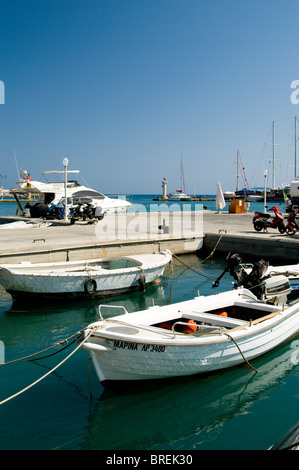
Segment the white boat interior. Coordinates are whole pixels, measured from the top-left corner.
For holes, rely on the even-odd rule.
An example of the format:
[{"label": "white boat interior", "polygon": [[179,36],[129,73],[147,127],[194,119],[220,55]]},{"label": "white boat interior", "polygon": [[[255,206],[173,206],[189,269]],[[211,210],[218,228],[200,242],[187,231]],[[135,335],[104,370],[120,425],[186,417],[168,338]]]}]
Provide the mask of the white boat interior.
[{"label": "white boat interior", "polygon": [[105,259],[80,261],[74,261],[50,263],[32,263],[27,261],[12,265],[3,265],[3,268],[8,269],[13,273],[32,274],[48,274],[71,273],[75,273],[104,270],[119,270],[142,266],[144,262],[140,260],[127,257],[123,257],[121,258],[109,258]]},{"label": "white boat interior", "polygon": [[[128,313],[124,307],[105,305],[101,305],[99,311],[102,319],[90,325],[91,328],[100,327],[98,332],[100,336],[120,335],[121,337],[134,335],[135,340],[140,334],[145,340],[145,336],[161,338],[165,334],[168,338],[170,332],[175,336],[187,338],[221,333],[222,329],[235,331],[260,322],[277,315],[282,311],[283,307],[259,302],[251,292],[241,287],[236,291],[225,293],[218,296],[198,297],[192,300],[168,306],[155,306],[143,311]],[[121,315],[104,320],[102,314],[106,311],[116,315],[122,311]]]}]

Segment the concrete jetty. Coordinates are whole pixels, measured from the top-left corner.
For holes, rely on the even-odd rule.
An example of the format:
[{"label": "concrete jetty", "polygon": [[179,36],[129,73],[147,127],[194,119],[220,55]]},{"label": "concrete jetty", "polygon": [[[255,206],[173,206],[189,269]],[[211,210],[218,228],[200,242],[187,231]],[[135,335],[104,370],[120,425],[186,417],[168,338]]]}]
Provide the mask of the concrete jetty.
[{"label": "concrete jetty", "polygon": [[103,220],[94,224],[80,221],[73,225],[62,222],[51,226],[33,226],[26,228],[18,228],[14,225],[0,225],[0,264],[28,261],[37,262],[76,260],[154,252],[169,249],[175,254],[191,253],[204,249],[211,251],[216,247],[216,252],[227,253],[231,251],[238,252],[243,255],[256,255],[265,259],[276,258],[289,263],[297,263],[299,259],[299,233],[291,237],[286,234],[282,235],[276,230],[268,229],[267,233],[255,231],[252,223],[253,213],[232,214],[224,212],[217,213],[210,211],[195,211],[193,212],[163,212],[149,213],[106,215]]}]

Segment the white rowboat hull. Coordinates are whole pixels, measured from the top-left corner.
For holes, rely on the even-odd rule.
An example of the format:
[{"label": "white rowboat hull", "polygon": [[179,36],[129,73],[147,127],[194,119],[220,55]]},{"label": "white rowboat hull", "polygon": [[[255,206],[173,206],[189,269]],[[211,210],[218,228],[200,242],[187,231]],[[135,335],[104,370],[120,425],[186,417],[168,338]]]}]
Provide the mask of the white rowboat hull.
[{"label": "white rowboat hull", "polygon": [[88,260],[84,262],[48,263],[21,263],[17,265],[2,265],[0,269],[0,283],[14,298],[39,297],[91,297],[111,295],[134,289],[141,289],[146,285],[152,283],[163,275],[166,266],[171,260],[172,256],[170,252],[166,251],[160,253],[144,255],[139,255],[114,259]]},{"label": "white rowboat hull", "polygon": [[[234,327],[232,321],[231,328],[198,335],[174,334],[158,328],[154,328],[155,308],[159,319],[167,318],[163,311],[169,312],[172,306],[173,311],[192,313],[191,317],[196,318],[195,310],[202,312],[205,298],[198,297],[194,300],[171,306],[161,307],[151,307],[149,312],[153,319],[151,326],[143,326],[147,319],[147,311],[139,312],[140,321],[134,325],[137,313],[123,315],[90,325],[84,335],[92,334],[86,343],[82,344],[82,348],[88,350],[91,356],[98,378],[104,385],[114,381],[127,381],[157,379],[192,375],[210,372],[235,366],[244,362],[244,358],[249,361],[270,351],[298,333],[299,329],[299,303],[292,307],[288,307],[283,310],[273,306],[271,314],[269,305],[265,311],[265,320],[252,322],[239,321],[239,326]],[[217,302],[231,298],[238,305],[237,291],[215,295]],[[241,290],[245,292],[244,303],[246,295],[253,295],[245,289]],[[206,314],[207,318],[213,319],[216,315]],[[259,308],[258,302],[254,308]],[[144,316],[144,323],[140,324]]]}]

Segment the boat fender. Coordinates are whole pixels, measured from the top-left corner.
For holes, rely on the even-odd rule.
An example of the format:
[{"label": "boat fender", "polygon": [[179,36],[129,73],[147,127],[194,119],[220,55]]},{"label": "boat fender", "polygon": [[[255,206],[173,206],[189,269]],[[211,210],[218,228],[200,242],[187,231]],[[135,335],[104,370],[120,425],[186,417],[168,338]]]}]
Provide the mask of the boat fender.
[{"label": "boat fender", "polygon": [[95,293],[97,289],[97,284],[95,280],[96,279],[91,278],[87,278],[89,279],[86,279],[84,285],[84,289],[87,294],[91,295]]},{"label": "boat fender", "polygon": [[145,290],[145,286],[146,284],[145,279],[145,275],[142,269],[140,269],[139,286],[139,290],[142,292],[146,291]]}]

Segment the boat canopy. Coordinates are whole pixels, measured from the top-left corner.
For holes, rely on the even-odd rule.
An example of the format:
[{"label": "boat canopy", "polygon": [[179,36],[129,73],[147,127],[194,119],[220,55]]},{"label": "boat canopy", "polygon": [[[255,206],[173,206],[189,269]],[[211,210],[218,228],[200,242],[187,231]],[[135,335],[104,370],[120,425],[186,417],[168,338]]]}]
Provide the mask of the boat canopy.
[{"label": "boat canopy", "polygon": [[75,192],[71,195],[74,197],[91,197],[94,199],[104,199],[105,197],[102,193],[92,190],[80,190]]}]

